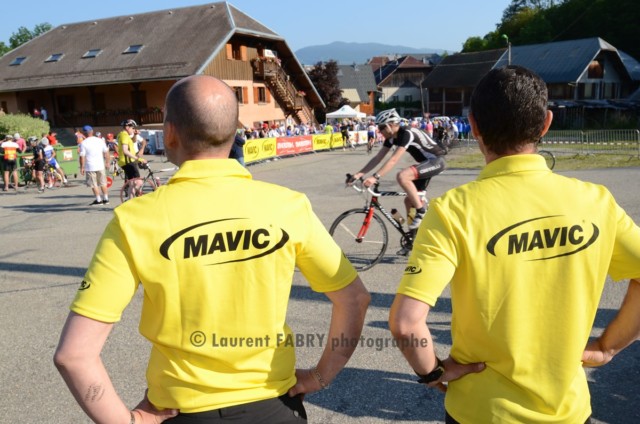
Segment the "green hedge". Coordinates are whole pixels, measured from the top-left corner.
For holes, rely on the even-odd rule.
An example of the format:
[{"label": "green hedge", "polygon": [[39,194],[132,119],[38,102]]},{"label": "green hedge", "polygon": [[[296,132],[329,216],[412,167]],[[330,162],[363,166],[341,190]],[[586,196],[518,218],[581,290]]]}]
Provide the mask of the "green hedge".
[{"label": "green hedge", "polygon": [[19,133],[25,140],[34,135],[40,139],[42,134],[49,132],[50,126],[48,122],[41,119],[37,119],[25,114],[6,114],[1,116],[0,117],[0,135],[4,140],[4,135]]}]

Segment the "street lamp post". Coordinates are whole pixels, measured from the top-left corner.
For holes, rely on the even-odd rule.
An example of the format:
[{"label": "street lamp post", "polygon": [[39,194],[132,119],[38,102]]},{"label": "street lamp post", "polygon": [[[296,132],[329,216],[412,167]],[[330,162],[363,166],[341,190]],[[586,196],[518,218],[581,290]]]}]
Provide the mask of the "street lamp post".
[{"label": "street lamp post", "polygon": [[502,34],[501,38],[505,39],[507,43],[508,49],[508,64],[510,67],[511,63],[511,41],[510,43],[509,38],[506,34]]}]

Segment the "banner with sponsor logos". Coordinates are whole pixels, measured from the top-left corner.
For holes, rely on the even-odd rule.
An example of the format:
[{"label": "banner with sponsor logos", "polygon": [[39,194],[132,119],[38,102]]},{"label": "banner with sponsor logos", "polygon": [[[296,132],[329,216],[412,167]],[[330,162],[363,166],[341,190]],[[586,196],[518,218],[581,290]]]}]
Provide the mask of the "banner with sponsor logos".
[{"label": "banner with sponsor logos", "polygon": [[[292,155],[314,151],[325,150],[332,148],[343,148],[343,142],[341,133],[335,133],[330,136],[329,134],[321,134],[305,136],[253,139],[247,140],[244,146],[244,155],[245,163],[249,163],[269,159],[278,156],[283,156]],[[366,131],[350,132],[350,138],[357,144],[362,144],[367,142],[367,135]],[[329,140],[331,136],[331,143]]]},{"label": "banner with sponsor logos", "polygon": [[313,145],[312,136],[295,136],[291,137],[287,137],[277,138],[277,146],[276,151],[278,156],[292,155],[302,153],[309,152],[313,151]]},{"label": "banner with sponsor logos", "polygon": [[261,139],[251,139],[247,140],[244,146],[244,155],[245,163],[247,163],[264,160],[277,156],[276,149],[276,138],[263,138]]}]

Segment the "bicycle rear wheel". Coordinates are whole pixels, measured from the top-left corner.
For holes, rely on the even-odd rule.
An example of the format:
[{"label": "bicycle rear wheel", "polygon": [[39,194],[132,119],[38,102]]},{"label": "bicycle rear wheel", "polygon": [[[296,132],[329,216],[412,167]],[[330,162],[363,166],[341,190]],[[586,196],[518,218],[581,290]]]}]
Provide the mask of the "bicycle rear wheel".
[{"label": "bicycle rear wheel", "polygon": [[332,224],[329,231],[333,238],[343,251],[344,254],[358,271],[363,271],[371,268],[381,260],[386,250],[388,243],[388,234],[386,226],[380,217],[374,213],[370,222],[367,230],[362,239],[358,240],[357,237],[364,224],[367,213],[364,209],[352,209],[341,214]]},{"label": "bicycle rear wheel", "polygon": [[544,157],[547,164],[548,168],[552,170],[554,168],[556,159],[552,152],[545,150],[539,150],[538,153],[539,154]]},{"label": "bicycle rear wheel", "polygon": [[145,179],[140,177],[138,178],[134,178],[126,181],[122,187],[120,191],[120,198],[123,203],[126,201],[136,197],[139,197],[145,194],[152,192],[157,188],[154,182],[150,179]]}]

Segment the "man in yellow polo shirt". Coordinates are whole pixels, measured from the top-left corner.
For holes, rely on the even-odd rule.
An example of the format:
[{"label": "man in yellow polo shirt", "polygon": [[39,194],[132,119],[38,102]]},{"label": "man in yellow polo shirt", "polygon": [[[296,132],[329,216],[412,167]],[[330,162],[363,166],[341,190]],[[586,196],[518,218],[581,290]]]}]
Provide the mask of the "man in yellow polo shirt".
[{"label": "man in yellow polo shirt", "polygon": [[[590,398],[584,367],[602,365],[640,335],[640,230],[604,187],[554,174],[536,152],[537,143],[551,125],[552,113],[547,110],[547,87],[539,77],[525,68],[513,66],[490,71],[473,91],[469,120],[487,164],[476,181],[454,189],[432,202],[419,231],[390,313],[390,328],[406,358],[422,383],[445,390],[446,423],[582,423],[590,421]],[[425,347],[407,343],[412,339],[432,338],[425,320],[448,283],[451,288],[452,316],[452,345],[449,357],[443,361],[436,358],[432,342]],[[615,280],[630,279],[627,296],[619,315],[600,338],[587,345],[607,274]]]},{"label": "man in yellow polo shirt", "polygon": [[[238,105],[234,92],[220,80],[205,76],[193,76],[177,82],[167,94],[164,139],[168,159],[180,167],[169,183],[158,190],[118,207],[100,242],[71,308],[54,360],[69,387],[84,410],[96,422],[118,423],[169,422],[194,424],[232,420],[236,423],[292,423],[307,422],[302,396],[328,386],[349,359],[356,345],[339,341],[359,339],[370,297],[358,276],[312,210],[307,197],[285,188],[252,180],[250,173],[234,159],[228,159],[238,120]],[[148,397],[131,412],[120,400],[100,360],[100,354],[113,323],[117,322],[141,283],[145,294],[139,331],[153,344],[147,371]],[[325,348],[316,367],[295,370],[294,336],[285,321],[294,268],[298,268],[316,291],[325,293],[333,307]]]}]

